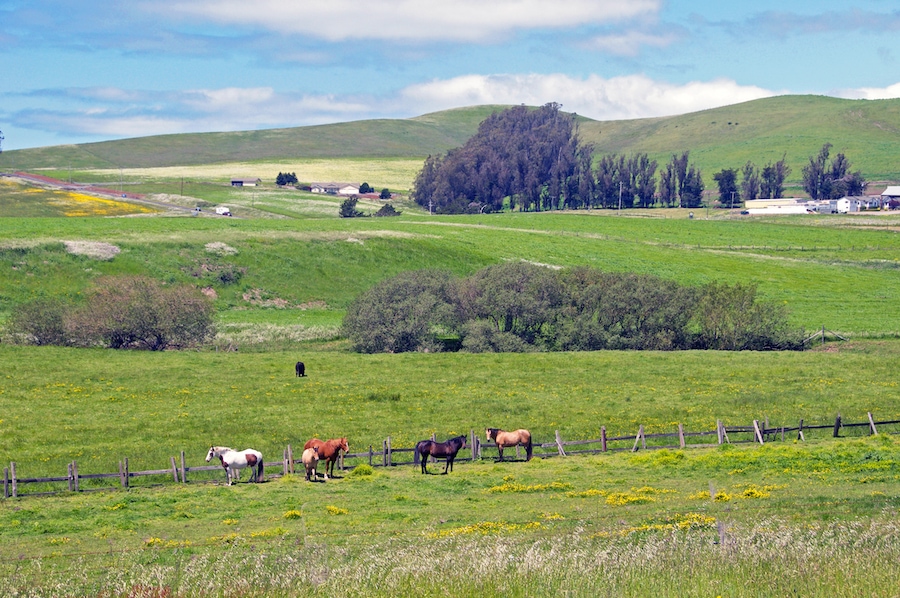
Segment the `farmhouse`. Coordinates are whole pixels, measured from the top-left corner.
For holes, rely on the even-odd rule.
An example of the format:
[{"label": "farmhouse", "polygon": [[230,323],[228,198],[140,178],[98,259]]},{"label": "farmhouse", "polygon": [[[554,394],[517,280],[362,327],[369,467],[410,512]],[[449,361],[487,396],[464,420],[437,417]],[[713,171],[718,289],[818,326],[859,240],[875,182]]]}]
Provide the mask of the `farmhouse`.
[{"label": "farmhouse", "polygon": [[254,179],[250,178],[231,178],[231,186],[236,187],[240,187],[251,186],[255,187],[261,183],[261,179],[257,178]]},{"label": "farmhouse", "polygon": [[310,187],[311,192],[316,193],[321,193],[335,195],[359,195],[359,185],[352,183],[328,182],[326,183],[312,183]]}]

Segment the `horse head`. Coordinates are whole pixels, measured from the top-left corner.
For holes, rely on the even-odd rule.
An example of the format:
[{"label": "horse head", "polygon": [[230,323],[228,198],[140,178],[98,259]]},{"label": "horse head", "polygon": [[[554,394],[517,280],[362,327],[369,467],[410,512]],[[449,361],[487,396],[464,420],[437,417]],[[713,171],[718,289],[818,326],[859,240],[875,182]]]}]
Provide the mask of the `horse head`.
[{"label": "horse head", "polygon": [[216,451],[217,447],[213,446],[211,446],[206,457],[206,462],[209,462],[213,457],[217,456]]},{"label": "horse head", "polygon": [[499,431],[499,429],[495,428],[486,428],[486,439],[489,440],[493,440],[497,437],[496,436]]},{"label": "horse head", "polygon": [[345,437],[341,438],[340,437],[340,441],[339,448],[342,450],[346,453],[349,453],[349,448],[348,439]]}]

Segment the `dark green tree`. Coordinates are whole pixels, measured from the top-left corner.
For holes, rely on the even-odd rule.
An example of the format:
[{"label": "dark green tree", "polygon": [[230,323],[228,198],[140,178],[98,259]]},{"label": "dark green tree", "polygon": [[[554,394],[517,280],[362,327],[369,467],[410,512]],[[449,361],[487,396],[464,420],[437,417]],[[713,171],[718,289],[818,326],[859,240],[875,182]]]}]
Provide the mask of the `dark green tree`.
[{"label": "dark green tree", "polygon": [[455,283],[448,272],[433,270],[420,270],[402,273],[384,281],[357,297],[348,308],[343,323],[343,330],[352,343],[356,351],[366,353],[424,351],[440,351],[443,346],[440,335],[451,334],[458,328],[457,312],[454,306]]},{"label": "dark green tree", "polygon": [[724,169],[714,174],[713,178],[718,185],[720,206],[724,208],[733,207],[735,201],[740,201],[740,195],[738,191],[736,182],[737,176],[737,172],[733,169]]},{"label": "dark green tree", "polygon": [[748,161],[742,169],[742,180],[740,186],[740,196],[743,201],[754,200],[759,197],[760,187],[760,174],[758,169],[752,162]]},{"label": "dark green tree", "polygon": [[356,209],[358,201],[358,197],[350,197],[342,202],[339,209],[339,216],[342,218],[347,218],[362,217],[366,215],[363,212]]}]

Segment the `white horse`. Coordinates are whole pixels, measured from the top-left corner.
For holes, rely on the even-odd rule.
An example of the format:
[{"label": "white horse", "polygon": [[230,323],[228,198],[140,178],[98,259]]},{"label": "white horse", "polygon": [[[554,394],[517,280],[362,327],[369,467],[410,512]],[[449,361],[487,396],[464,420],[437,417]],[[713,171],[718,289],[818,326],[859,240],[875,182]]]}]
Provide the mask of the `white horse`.
[{"label": "white horse", "polygon": [[232,485],[239,477],[239,469],[250,467],[251,471],[250,482],[261,482],[264,474],[264,465],[262,453],[253,449],[246,449],[242,451],[236,451],[228,447],[216,446],[211,446],[207,455],[206,460],[208,462],[215,457],[219,458],[225,471],[227,485]]}]

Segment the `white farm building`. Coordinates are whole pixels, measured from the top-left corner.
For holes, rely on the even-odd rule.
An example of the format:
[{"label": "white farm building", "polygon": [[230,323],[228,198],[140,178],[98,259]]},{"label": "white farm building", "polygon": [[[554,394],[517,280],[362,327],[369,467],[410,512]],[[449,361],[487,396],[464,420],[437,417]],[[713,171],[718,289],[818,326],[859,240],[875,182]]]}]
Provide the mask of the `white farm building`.
[{"label": "white farm building", "polygon": [[312,183],[310,187],[311,192],[335,195],[343,195],[350,196],[359,194],[359,185],[352,183],[330,182],[326,183]]}]

